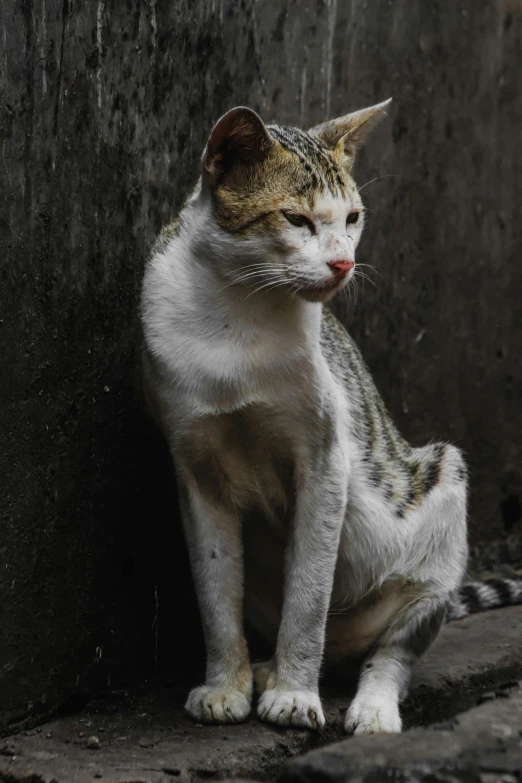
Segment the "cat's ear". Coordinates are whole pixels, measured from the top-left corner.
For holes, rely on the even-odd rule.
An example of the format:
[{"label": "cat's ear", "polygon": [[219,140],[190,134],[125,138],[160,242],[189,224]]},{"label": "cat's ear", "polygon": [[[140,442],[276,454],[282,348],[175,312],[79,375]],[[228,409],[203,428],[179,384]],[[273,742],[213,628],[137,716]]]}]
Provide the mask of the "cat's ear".
[{"label": "cat's ear", "polygon": [[213,128],[202,157],[202,166],[212,182],[216,182],[227,169],[233,160],[239,160],[246,163],[260,162],[276,144],[275,140],[270,136],[264,124],[258,115],[252,110],[246,107],[236,107],[223,115]]},{"label": "cat's ear", "polygon": [[309,132],[318,139],[323,146],[331,150],[338,148],[342,149],[348,158],[353,159],[356,151],[364,142],[367,135],[384,116],[392,99],[390,98],[382,103],[360,110],[311,128]]}]

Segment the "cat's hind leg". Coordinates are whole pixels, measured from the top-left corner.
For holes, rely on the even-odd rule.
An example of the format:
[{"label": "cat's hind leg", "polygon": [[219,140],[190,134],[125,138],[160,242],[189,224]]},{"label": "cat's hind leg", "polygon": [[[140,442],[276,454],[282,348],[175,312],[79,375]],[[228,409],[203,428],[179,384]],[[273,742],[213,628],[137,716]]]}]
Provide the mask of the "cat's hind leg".
[{"label": "cat's hind leg", "polygon": [[386,732],[400,732],[402,727],[399,704],[406,694],[413,666],[418,658],[429,646],[436,636],[444,620],[446,603],[427,599],[409,611],[409,617],[400,629],[384,637],[375,647],[363,663],[356,695],[346,713],[344,726],[348,733],[360,734]]},{"label": "cat's hind leg", "polygon": [[254,684],[254,688],[257,696],[260,696],[267,688],[268,679],[274,665],[273,659],[270,660],[252,664],[252,668]]},{"label": "cat's hind leg", "polygon": [[399,704],[406,694],[413,665],[435,638],[444,620],[450,595],[461,583],[467,559],[466,508],[467,491],[465,465],[459,450],[450,444],[442,448],[442,458],[437,484],[426,494],[420,507],[410,512],[412,516],[403,520],[410,523],[411,537],[404,551],[399,573],[412,592],[410,600],[391,617],[386,629],[378,637],[362,668],[357,693],[346,714],[345,729],[356,734],[401,731]]}]

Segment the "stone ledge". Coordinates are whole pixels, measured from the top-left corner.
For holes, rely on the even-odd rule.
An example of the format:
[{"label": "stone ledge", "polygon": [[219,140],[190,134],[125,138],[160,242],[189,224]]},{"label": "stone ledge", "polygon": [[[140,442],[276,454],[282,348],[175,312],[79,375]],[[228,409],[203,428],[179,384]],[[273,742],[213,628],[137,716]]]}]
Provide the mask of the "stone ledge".
[{"label": "stone ledge", "polygon": [[345,783],[374,783],[381,780],[424,781],[431,783],[458,781],[469,783],[515,783],[522,776],[522,690],[517,688],[516,694],[506,698],[493,700],[458,716],[451,727],[446,725],[424,729],[414,729],[401,735],[388,735],[355,737],[310,753],[287,764],[280,778],[283,783]]},{"label": "stone ledge", "polygon": [[409,696],[404,706],[405,727],[423,725],[444,719],[475,705],[479,694],[522,675],[522,605],[474,615],[446,626],[428,653],[419,663],[414,673]]},{"label": "stone ledge", "polygon": [[[298,730],[277,730],[252,719],[240,726],[213,727],[199,726],[184,716],[182,706],[189,683],[140,688],[131,693],[112,693],[92,702],[76,714],[63,716],[36,729],[0,740],[0,783],[81,783],[171,783],[235,777],[274,780],[289,760],[307,751],[313,752],[286,767],[285,777],[322,774],[319,759],[331,758],[331,769],[346,765],[345,758],[362,758],[355,749],[361,741],[374,760],[378,748],[383,746],[384,760],[394,747],[411,748],[416,748],[423,733],[416,730],[398,737],[375,737],[338,741],[342,735],[342,712],[349,702],[351,693],[346,684],[323,690],[327,730],[320,735]],[[522,607],[513,607],[467,618],[446,627],[433,647],[418,666],[404,711],[406,726],[413,726],[446,719],[474,705],[485,691],[505,692],[500,686],[522,675]],[[429,731],[434,746],[444,745],[445,752],[459,742],[454,732]],[[314,749],[333,741],[337,743],[320,751]],[[98,737],[99,743],[87,743],[91,736]]]}]

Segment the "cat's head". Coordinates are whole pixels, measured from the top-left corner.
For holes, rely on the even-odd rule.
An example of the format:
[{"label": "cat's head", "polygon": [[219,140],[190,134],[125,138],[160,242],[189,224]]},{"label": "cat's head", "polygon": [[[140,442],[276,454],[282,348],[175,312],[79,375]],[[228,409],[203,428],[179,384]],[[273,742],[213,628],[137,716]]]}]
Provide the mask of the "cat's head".
[{"label": "cat's head", "polygon": [[266,126],[255,112],[245,107],[232,109],[220,119],[212,131],[203,155],[202,197],[208,200],[210,219],[201,241],[209,249],[227,283],[244,286],[253,290],[293,292],[310,301],[326,301],[345,285],[354,274],[355,252],[364,224],[363,206],[351,173],[355,153],[369,131],[384,114],[389,103],[388,101],[314,127],[307,131],[279,126]]}]

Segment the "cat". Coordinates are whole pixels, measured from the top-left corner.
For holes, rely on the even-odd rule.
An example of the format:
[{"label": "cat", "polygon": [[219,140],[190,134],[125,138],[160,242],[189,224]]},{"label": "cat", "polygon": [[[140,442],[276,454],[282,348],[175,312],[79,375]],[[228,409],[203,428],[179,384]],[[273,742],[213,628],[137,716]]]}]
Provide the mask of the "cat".
[{"label": "cat", "polygon": [[142,319],[145,341],[143,366],[148,399],[169,445],[178,482],[181,511],[208,654],[205,684],[191,690],[185,709],[198,722],[233,723],[245,720],[251,711],[254,678],[243,630],[243,616],[275,645],[274,659],[256,669],[258,717],[275,725],[322,728],[324,720],[319,693],[321,661],[340,666],[353,657],[363,660],[357,692],[345,715],[345,730],[351,733],[400,732],[400,702],[406,692],[412,667],[436,636],[445,619],[482,608],[522,600],[522,588],[517,580],[462,586],[467,561],[466,464],[457,446],[441,442],[414,449],[401,437],[388,414],[353,340],[325,304],[352,281],[356,269],[355,254],[365,222],[364,207],[351,173],[356,151],[389,106],[387,101],[305,130],[264,124],[258,115],[244,106],[232,109],[215,124],[203,154],[201,178],[176,220],[159,235],[145,272],[142,293]]}]

